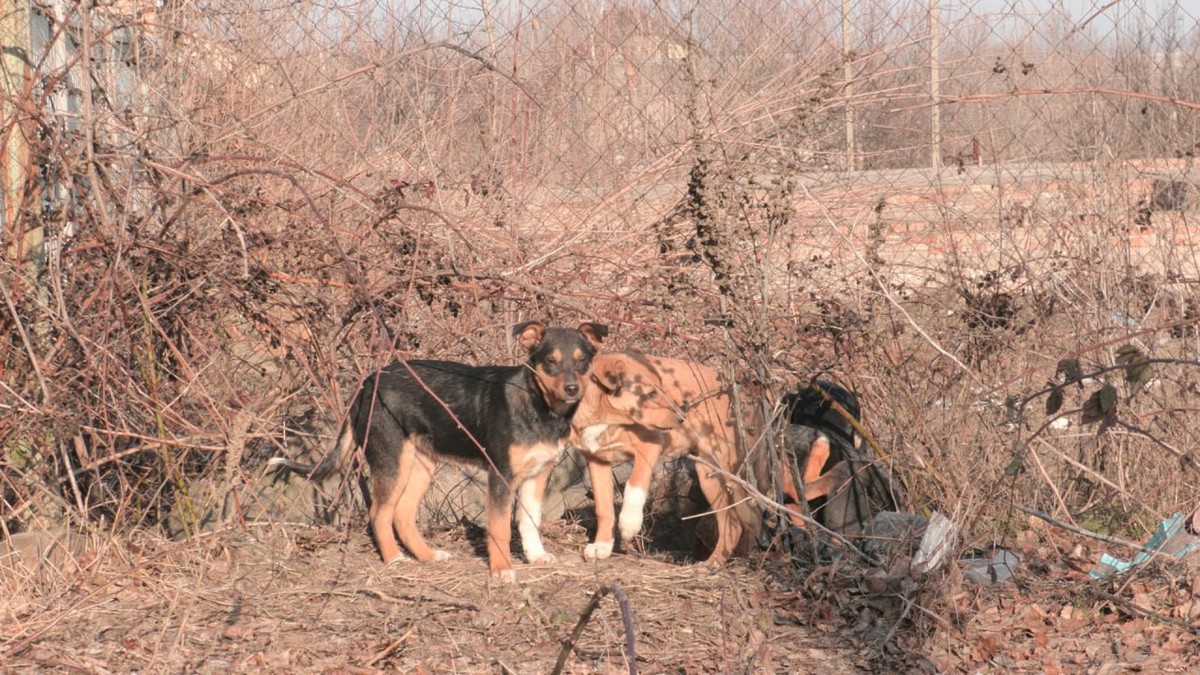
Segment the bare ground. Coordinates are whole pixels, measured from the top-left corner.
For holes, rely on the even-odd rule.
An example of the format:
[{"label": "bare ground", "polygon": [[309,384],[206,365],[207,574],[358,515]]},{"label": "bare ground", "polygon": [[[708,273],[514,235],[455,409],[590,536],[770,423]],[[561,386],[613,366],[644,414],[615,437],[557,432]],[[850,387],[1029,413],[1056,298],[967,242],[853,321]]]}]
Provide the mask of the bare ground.
[{"label": "bare ground", "polygon": [[[856,659],[832,637],[776,615],[780,587],[769,588],[768,574],[748,560],[737,560],[714,572],[663,555],[617,554],[609,560],[589,564],[578,555],[587,540],[582,526],[558,521],[547,526],[547,548],[558,553],[557,565],[519,567],[517,585],[496,584],[490,580],[475,527],[458,527],[431,533],[429,538],[455,556],[446,563],[381,565],[367,535],[296,525],[264,525],[230,529],[180,543],[158,539],[76,542],[73,555],[53,557],[37,569],[5,567],[0,612],[0,671],[48,670],[106,672],[481,672],[549,673],[594,591],[614,581],[626,592],[633,617],[638,668],[643,672],[846,672],[856,669]],[[611,595],[602,599],[566,662],[565,673],[625,672],[624,633],[618,604]]]},{"label": "bare ground", "polygon": [[[261,672],[550,673],[597,589],[614,584],[624,590],[632,616],[637,664],[642,673],[1042,672],[1059,673],[1193,672],[1200,670],[1200,553],[1180,561],[1154,562],[1102,581],[1086,574],[1105,549],[1127,558],[1132,554],[1031,522],[1010,544],[1023,560],[1014,580],[988,589],[965,582],[954,564],[903,592],[872,591],[872,571],[837,562],[817,565],[760,555],[735,560],[713,572],[675,552],[617,553],[607,561],[585,562],[579,554],[587,540],[585,527],[569,520],[546,523],[546,547],[560,556],[556,565],[519,566],[516,585],[494,583],[487,574],[481,529],[469,524],[433,530],[428,538],[454,555],[447,563],[382,565],[364,530],[262,523],[216,531],[182,542],[141,534],[120,538],[74,537],[29,568],[26,555],[0,549],[0,672]],[[601,598],[564,661],[566,673],[627,672],[622,614],[613,594]]]}]

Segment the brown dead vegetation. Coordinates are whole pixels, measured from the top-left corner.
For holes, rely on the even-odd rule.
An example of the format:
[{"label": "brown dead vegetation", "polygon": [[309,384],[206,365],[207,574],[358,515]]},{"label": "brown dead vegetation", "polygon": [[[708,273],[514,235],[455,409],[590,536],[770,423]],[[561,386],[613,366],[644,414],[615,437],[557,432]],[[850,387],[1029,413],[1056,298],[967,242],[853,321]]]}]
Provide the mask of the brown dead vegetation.
[{"label": "brown dead vegetation", "polygon": [[[1154,567],[1100,589],[1077,574],[1100,550],[1036,531],[1018,507],[1036,508],[1077,527],[1142,542],[1166,514],[1195,509],[1200,304],[1193,141],[1200,69],[1179,16],[1138,15],[1143,24],[1025,22],[1041,32],[1011,35],[969,16],[944,33],[943,169],[929,171],[926,24],[865,7],[849,53],[834,36],[829,7],[720,2],[683,14],[636,4],[566,6],[533,14],[496,13],[490,4],[444,15],[424,4],[210,2],[46,3],[15,17],[43,27],[25,60],[6,60],[0,140],[5,166],[0,322],[0,522],[4,535],[70,530],[87,538],[60,566],[6,574],[0,654],[23,666],[121,670],[398,668],[543,671],[593,591],[616,578],[627,588],[647,671],[814,670],[837,665],[1003,667],[996,654],[1035,641],[1013,664],[1067,635],[1104,623],[1170,655],[1195,632],[1194,585],[1184,573]],[[756,465],[770,475],[777,457],[766,422],[780,393],[817,375],[838,379],[861,395],[875,451],[920,509],[951,514],[967,548],[1000,545],[1025,551],[1029,583],[993,593],[964,586],[953,571],[883,600],[862,591],[862,571],[748,557],[708,577],[678,563],[687,536],[595,569],[572,559],[514,588],[490,589],[467,540],[471,476],[452,475],[426,508],[461,554],[449,567],[380,568],[361,530],[357,473],[319,488],[286,486],[261,471],[269,456],[319,457],[362,376],[398,357],[513,363],[508,327],[523,319],[603,321],[615,330],[610,346],[700,361],[735,383],[734,406]],[[580,671],[622,668],[620,620],[606,598],[569,664]],[[551,540],[581,551],[588,521],[572,513]],[[998,624],[1020,627],[1021,637],[975,639]],[[854,153],[844,148],[846,118],[859,130]],[[1080,667],[1108,662],[1081,646]],[[663,514],[683,513],[679,499],[664,499]]]}]

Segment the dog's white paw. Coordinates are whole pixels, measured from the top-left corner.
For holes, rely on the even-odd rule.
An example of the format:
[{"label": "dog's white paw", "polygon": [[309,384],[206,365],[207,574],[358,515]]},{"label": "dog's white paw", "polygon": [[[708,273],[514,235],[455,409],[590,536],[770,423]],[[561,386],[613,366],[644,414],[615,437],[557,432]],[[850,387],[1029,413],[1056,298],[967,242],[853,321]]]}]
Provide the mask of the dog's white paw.
[{"label": "dog's white paw", "polygon": [[627,486],[624,495],[624,502],[618,518],[618,530],[624,542],[632,541],[642,530],[646,500],[646,491],[635,486]]},{"label": "dog's white paw", "polygon": [[584,554],[584,558],[588,560],[596,560],[605,559],[611,556],[613,548],[613,542],[610,541],[606,542],[597,542],[589,544],[585,547]]},{"label": "dog's white paw", "polygon": [[639,511],[628,514],[623,511],[620,515],[618,521],[618,530],[623,541],[628,542],[633,541],[640,533],[642,529],[643,521],[642,513]]},{"label": "dog's white paw", "polygon": [[516,571],[512,568],[504,568],[506,569],[494,570],[492,572],[492,577],[502,583],[516,583]]},{"label": "dog's white paw", "polygon": [[412,560],[409,556],[402,552],[399,552],[396,556],[385,562],[385,566],[391,566],[404,564]]},{"label": "dog's white paw", "polygon": [[527,555],[527,559],[530,564],[545,565],[557,564],[557,559],[555,555],[543,551],[539,554],[533,554]]},{"label": "dog's white paw", "polygon": [[452,556],[451,553],[445,550],[438,549],[433,551],[433,561],[438,562],[449,560]]}]

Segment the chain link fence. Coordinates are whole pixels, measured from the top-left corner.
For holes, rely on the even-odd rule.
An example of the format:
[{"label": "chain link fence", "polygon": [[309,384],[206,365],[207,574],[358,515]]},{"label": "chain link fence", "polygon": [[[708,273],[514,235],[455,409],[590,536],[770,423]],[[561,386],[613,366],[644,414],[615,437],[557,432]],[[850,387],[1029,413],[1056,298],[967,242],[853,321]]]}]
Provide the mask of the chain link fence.
[{"label": "chain link fence", "polygon": [[[516,354],[506,328],[521,319],[600,320],[614,327],[613,345],[704,360],[746,385],[743,404],[764,416],[780,393],[820,373],[849,383],[863,396],[877,448],[924,506],[1005,517],[998,495],[1067,515],[1094,511],[1139,524],[1190,502],[1198,484],[1193,456],[1198,265],[1194,247],[1200,60],[1197,10],[1181,2],[970,3],[721,1],[708,3],[135,2],[4,2],[3,178],[2,447],[4,521],[10,529],[72,513],[118,525],[174,522],[185,532],[264,501],[263,459],[279,452],[318,454],[361,376],[399,355],[510,363]],[[1100,436],[1077,415],[1039,407],[1073,364],[1094,378],[1066,392],[1079,414],[1098,385],[1122,386],[1115,349],[1128,343],[1156,363],[1154,384],[1103,410],[1108,430]]]}]

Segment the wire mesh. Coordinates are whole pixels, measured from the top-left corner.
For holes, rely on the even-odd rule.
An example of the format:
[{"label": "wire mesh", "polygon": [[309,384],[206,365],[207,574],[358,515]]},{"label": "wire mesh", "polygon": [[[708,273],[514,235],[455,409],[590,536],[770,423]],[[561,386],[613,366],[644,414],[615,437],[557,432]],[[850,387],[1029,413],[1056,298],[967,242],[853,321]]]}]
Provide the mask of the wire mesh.
[{"label": "wire mesh", "polygon": [[[1194,442],[1194,413],[1168,404],[1193,391],[1190,365],[1166,373],[1115,435],[1047,439],[1005,413],[1005,396],[1036,391],[1073,357],[1104,367],[1122,341],[1177,359],[1195,359],[1198,269],[1194,246],[1200,64],[1196,10],[1184,2],[798,2],[735,0],[702,3],[598,2],[129,2],[8,2],[1,126],[5,311],[0,313],[5,521],[13,526],[56,510],[100,515],[113,522],[157,522],[189,499],[189,476],[219,473],[225,482],[260,483],[255,467],[276,451],[315,452],[363,374],[397,356],[428,355],[474,362],[514,362],[506,327],[523,318],[600,319],[618,328],[614,344],[698,359],[774,395],[819,372],[838,376],[863,394],[883,450],[925,502],[987,508],[1001,483],[1029,502],[1139,514],[1183,501],[1197,479],[1164,469],[1162,443],[1176,449]],[[1009,476],[1009,448],[1050,453],[1052,470]],[[1134,494],[1170,474],[1169,491]],[[1159,473],[1132,475],[1147,456]]]}]

